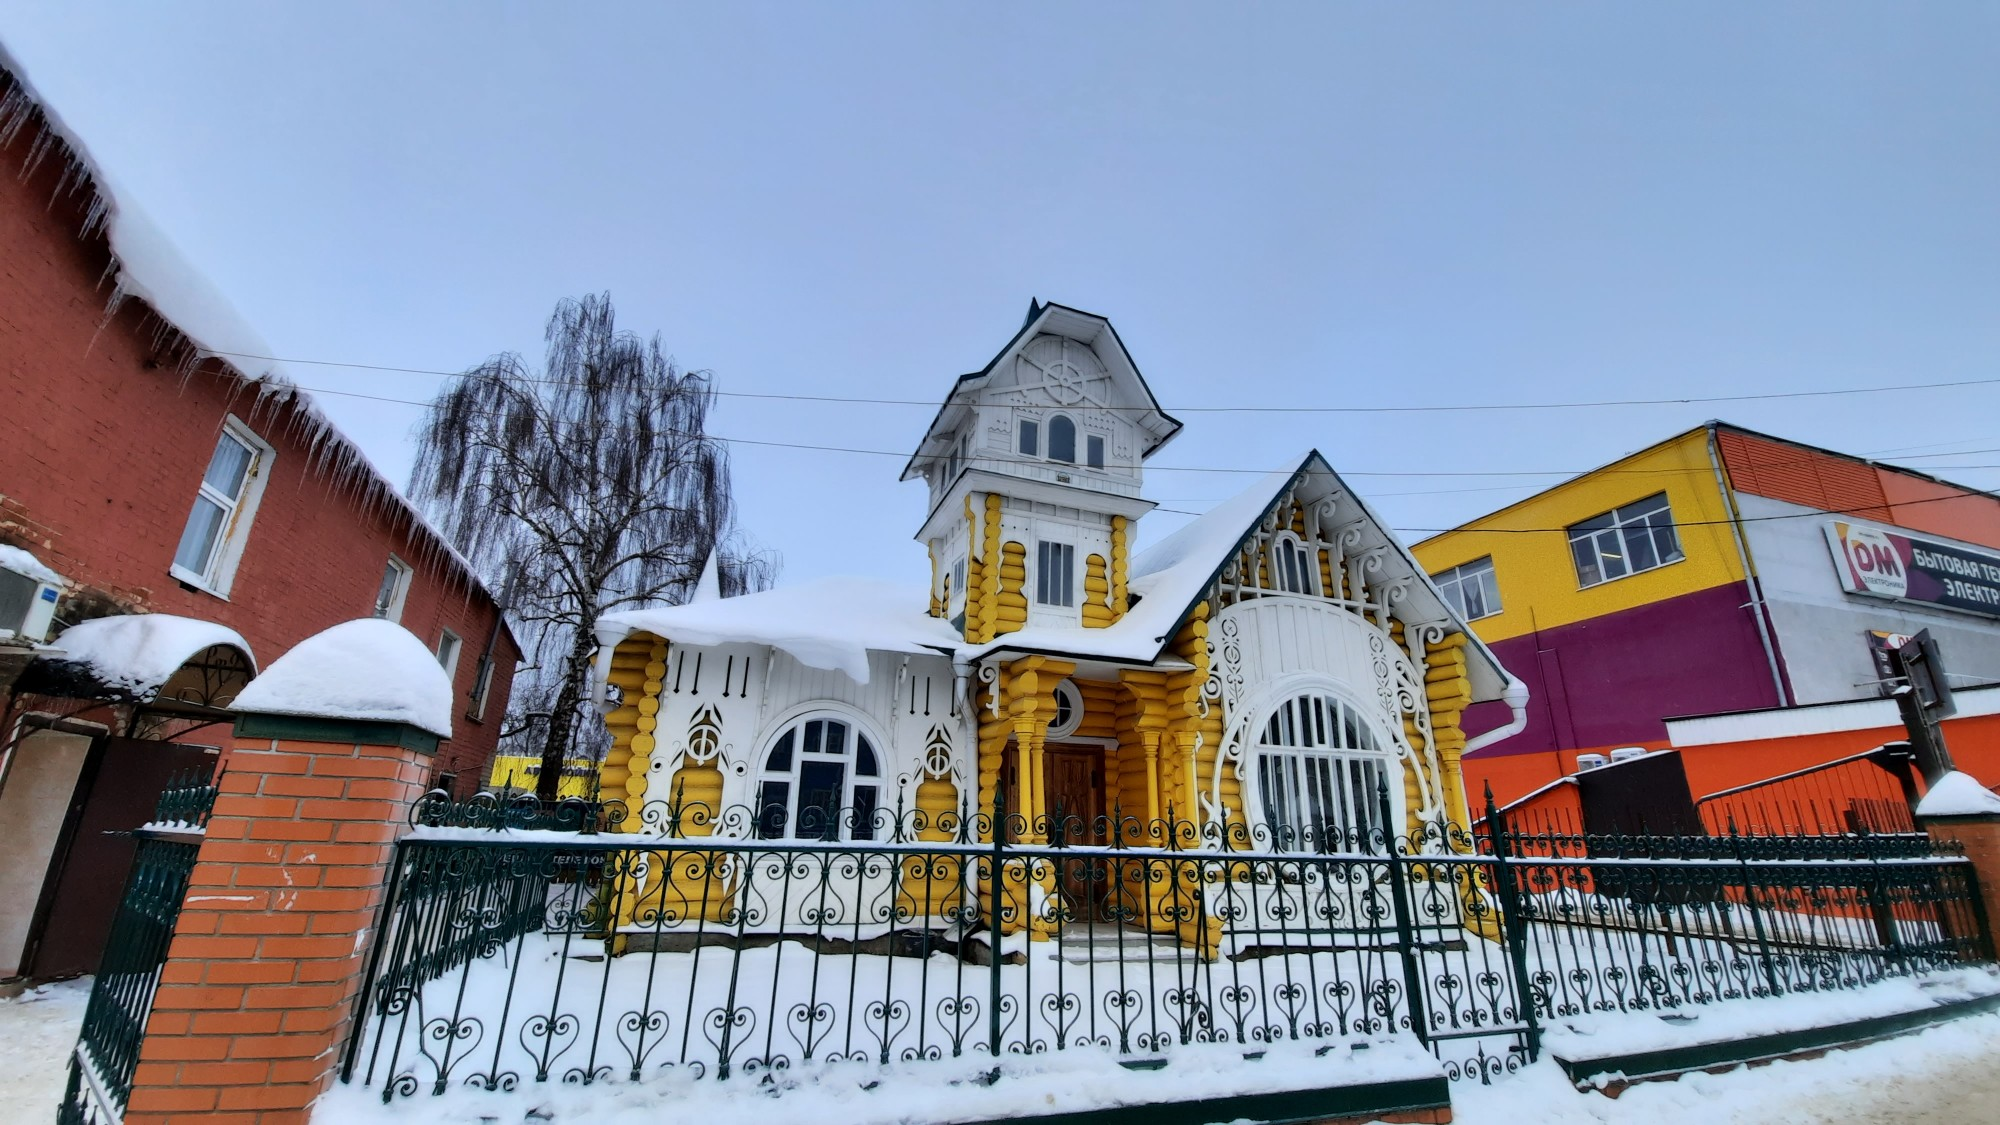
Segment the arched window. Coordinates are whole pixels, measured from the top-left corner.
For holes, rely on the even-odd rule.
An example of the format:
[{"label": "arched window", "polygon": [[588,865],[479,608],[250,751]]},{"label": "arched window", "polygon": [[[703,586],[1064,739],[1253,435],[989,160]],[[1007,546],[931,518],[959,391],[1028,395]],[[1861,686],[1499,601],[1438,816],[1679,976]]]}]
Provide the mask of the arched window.
[{"label": "arched window", "polygon": [[800,718],[787,726],[773,742],[764,760],[758,787],[756,814],[757,836],[768,839],[873,840],[880,773],[878,756],[870,739],[845,717],[821,713]]},{"label": "arched window", "polygon": [[1058,414],[1049,418],[1048,425],[1048,460],[1072,463],[1076,463],[1076,428],[1074,422],[1066,416]]},{"label": "arched window", "polygon": [[1368,832],[1382,826],[1382,788],[1387,783],[1392,804],[1400,800],[1401,780],[1392,776],[1393,759],[1371,723],[1356,708],[1325,692],[1308,692],[1283,701],[1262,727],[1254,753],[1257,801],[1275,845],[1284,849],[1327,851],[1355,850],[1369,843]]},{"label": "arched window", "polygon": [[1311,596],[1317,592],[1317,566],[1312,553],[1291,533],[1281,533],[1273,540],[1270,559],[1273,587],[1284,592]]}]

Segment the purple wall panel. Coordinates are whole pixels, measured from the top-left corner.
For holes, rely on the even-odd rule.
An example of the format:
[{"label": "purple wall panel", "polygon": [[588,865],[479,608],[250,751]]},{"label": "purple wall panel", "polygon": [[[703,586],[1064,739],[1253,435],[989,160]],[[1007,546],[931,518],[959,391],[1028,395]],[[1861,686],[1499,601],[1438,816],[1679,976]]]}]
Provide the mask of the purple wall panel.
[{"label": "purple wall panel", "polygon": [[[1666,717],[1775,706],[1779,703],[1751,613],[1746,584],[1734,583],[1498,642],[1491,646],[1505,668],[1530,688],[1529,721],[1525,731],[1484,752],[1495,755],[1595,748],[1622,743],[1664,740]],[[1502,725],[1509,716],[1504,703],[1477,704],[1466,713],[1466,730],[1475,735]]]}]

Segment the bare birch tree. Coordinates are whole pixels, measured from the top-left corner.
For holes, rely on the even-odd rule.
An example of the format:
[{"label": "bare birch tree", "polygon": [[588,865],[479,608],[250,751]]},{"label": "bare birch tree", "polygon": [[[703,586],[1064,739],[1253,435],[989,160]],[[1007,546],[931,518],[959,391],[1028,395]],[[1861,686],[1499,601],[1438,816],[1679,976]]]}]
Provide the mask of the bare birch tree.
[{"label": "bare birch tree", "polygon": [[448,537],[507,598],[509,615],[533,670],[518,683],[509,719],[546,711],[539,741],[538,795],[555,798],[564,762],[579,739],[598,617],[615,608],[686,601],[713,553],[724,595],[768,585],[774,565],[768,557],[732,547],[728,456],[705,429],[714,396],[708,372],[683,370],[662,350],[660,339],[617,330],[608,293],[560,302],[546,326],[546,357],[538,374],[514,353],[498,355],[456,379],[434,399],[421,426],[411,493]]}]

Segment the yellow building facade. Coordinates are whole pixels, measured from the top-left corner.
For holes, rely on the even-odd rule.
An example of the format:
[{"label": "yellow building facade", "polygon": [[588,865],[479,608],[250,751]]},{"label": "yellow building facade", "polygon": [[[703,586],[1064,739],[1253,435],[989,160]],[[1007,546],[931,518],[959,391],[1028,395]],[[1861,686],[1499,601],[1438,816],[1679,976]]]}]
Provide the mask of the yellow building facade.
[{"label": "yellow building facade", "polygon": [[[1060,305],[1038,305],[986,368],[958,379],[903,474],[928,486],[928,515],[917,535],[932,561],[928,592],[861,580],[832,580],[734,598],[611,615],[599,625],[599,701],[613,737],[601,791],[628,806],[623,830],[672,838],[970,842],[1227,852],[1350,851],[1396,835],[1416,849],[1449,847],[1438,825],[1468,822],[1457,759],[1469,746],[1459,718],[1477,700],[1525,701],[1495,659],[1458,621],[1411,557],[1318,453],[1304,454],[1142,552],[1133,549],[1151,503],[1142,498],[1143,463],[1181,428],[1161,409],[1107,320]],[[1069,918],[1120,918],[1206,945],[1219,921],[1157,907],[1174,886],[1119,886],[1137,876],[1115,866],[1098,886],[1061,885],[1029,861],[1000,873],[1023,904],[1063,900]],[[654,883],[652,902],[678,917],[702,911],[684,871]],[[725,902],[712,871],[701,877],[702,903]],[[1036,909],[1022,909],[1008,926],[1036,934]]]}]

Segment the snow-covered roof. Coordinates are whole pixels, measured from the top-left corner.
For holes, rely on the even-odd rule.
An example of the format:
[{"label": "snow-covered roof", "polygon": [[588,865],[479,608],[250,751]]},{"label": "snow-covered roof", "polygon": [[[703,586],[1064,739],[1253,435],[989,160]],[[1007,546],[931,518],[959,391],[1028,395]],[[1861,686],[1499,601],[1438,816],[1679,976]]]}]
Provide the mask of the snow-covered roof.
[{"label": "snow-covered roof", "polygon": [[31,167],[53,155],[69,164],[61,191],[91,193],[90,218],[78,236],[87,237],[101,226],[108,240],[114,267],[106,316],[128,300],[141,300],[184,345],[179,356],[183,374],[206,361],[219,364],[254,392],[253,412],[291,411],[289,422],[313,454],[317,471],[358,491],[365,507],[380,507],[408,520],[420,543],[460,579],[490,594],[468,561],[326,415],[280,361],[252,358],[273,356],[273,350],[180,250],[94,157],[79,136],[35,90],[23,67],[0,45],[0,146],[25,128],[39,132],[29,158]]},{"label": "snow-covered roof", "polygon": [[1919,803],[1914,813],[1919,817],[1971,816],[2000,814],[2000,796],[1983,786],[1977,779],[1966,773],[1954,770],[1946,773],[1932,786]]},{"label": "snow-covered roof", "polygon": [[79,666],[105,688],[141,701],[152,697],[183,665],[213,646],[236,648],[255,667],[250,646],[237,631],[213,622],[166,614],[132,614],[88,620],[67,628],[54,643],[61,653],[58,663]]},{"label": "snow-covered roof", "polygon": [[0,543],[0,567],[39,581],[61,585],[63,581],[62,577],[44,564],[34,555],[27,550]]},{"label": "snow-covered roof", "polygon": [[870,650],[907,653],[953,652],[961,640],[948,623],[924,613],[928,598],[923,588],[861,578],[831,578],[736,597],[692,602],[684,605],[611,612],[599,618],[594,632],[600,647],[600,683],[612,650],[632,633],[647,632],[681,644],[708,646],[730,643],[751,643],[773,646],[810,667],[842,671],[861,684],[869,678],[867,654]]},{"label": "snow-covered roof", "polygon": [[[779,648],[810,667],[840,670],[865,684],[868,651],[943,653],[958,661],[974,661],[996,653],[1035,653],[1128,664],[1156,664],[1188,615],[1267,513],[1292,489],[1313,502],[1340,492],[1342,503],[1356,506],[1373,531],[1365,547],[1394,546],[1391,578],[1404,583],[1418,620],[1447,621],[1466,629],[1413,558],[1314,451],[1295,459],[1293,468],[1270,473],[1136,557],[1128,585],[1137,602],[1109,627],[1030,626],[979,645],[969,645],[945,622],[926,613],[927,595],[922,589],[864,579],[829,579],[733,598],[605,614],[598,622],[595,635],[600,645],[596,684],[604,683],[613,649],[633,633],[647,632],[679,643],[704,646],[732,643],[764,644]],[[1475,702],[1501,698],[1510,679],[1488,648],[1469,631],[1469,668]]]},{"label": "snow-covered roof", "polygon": [[1156,661],[1189,614],[1268,512],[1291,490],[1308,504],[1334,497],[1364,523],[1361,549],[1386,548],[1383,580],[1402,584],[1412,620],[1447,622],[1468,637],[1468,669],[1474,702],[1501,699],[1511,679],[1494,655],[1458,617],[1411,554],[1369,506],[1341,480],[1316,450],[1292,460],[1293,468],[1270,473],[1134,558],[1128,588],[1139,600],[1124,616],[1105,629],[1030,627],[963,650],[969,659],[1007,650],[1123,661]]},{"label": "snow-covered roof", "polygon": [[424,643],[399,624],[382,619],[368,618],[344,622],[308,638],[277,659],[237,695],[232,708],[241,713],[404,723],[447,739],[451,737],[452,683],[436,657]]}]

